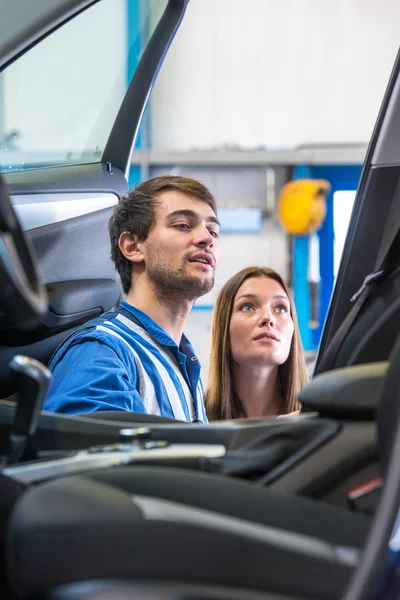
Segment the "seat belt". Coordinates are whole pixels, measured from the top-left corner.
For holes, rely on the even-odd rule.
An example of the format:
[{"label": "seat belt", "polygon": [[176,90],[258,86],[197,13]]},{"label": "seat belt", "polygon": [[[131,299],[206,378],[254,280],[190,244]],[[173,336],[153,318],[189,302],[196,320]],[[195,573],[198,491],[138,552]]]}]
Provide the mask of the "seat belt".
[{"label": "seat belt", "polygon": [[[360,311],[370,294],[374,284],[391,274],[391,257],[397,259],[400,254],[400,182],[398,183],[395,195],[395,201],[392,205],[385,225],[384,232],[376,259],[373,272],[366,276],[360,289],[351,297],[350,302],[354,303],[351,309],[333,337],[316,370],[315,375],[332,367],[342,344]],[[397,248],[399,252],[393,252]]]},{"label": "seat belt", "polygon": [[[398,296],[373,324],[363,336],[351,354],[347,362],[348,365],[361,364],[372,362],[379,360],[387,360],[387,356],[390,350],[394,345],[400,330],[400,296]],[[392,278],[400,276],[400,268],[392,274]],[[387,352],[380,350],[380,348],[386,348]]]}]

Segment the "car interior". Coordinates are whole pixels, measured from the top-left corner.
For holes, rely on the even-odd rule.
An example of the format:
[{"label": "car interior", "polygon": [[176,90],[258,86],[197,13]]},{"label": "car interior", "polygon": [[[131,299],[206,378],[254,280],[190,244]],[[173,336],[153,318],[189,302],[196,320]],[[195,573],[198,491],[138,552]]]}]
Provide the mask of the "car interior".
[{"label": "car interior", "polygon": [[[99,162],[15,171],[2,175],[0,183],[0,500],[0,537],[3,597],[65,599],[136,598],[344,599],[379,598],[392,580],[387,575],[389,542],[393,538],[400,497],[400,466],[395,462],[400,442],[399,380],[397,375],[400,365],[400,150],[397,133],[400,121],[400,57],[396,60],[366,156],[341,263],[312,379],[299,396],[302,408],[299,416],[189,424],[151,415],[109,411],[72,416],[41,412],[51,375],[46,366],[59,343],[83,323],[117,305],[123,294],[108,253],[108,221],[114,204],[128,191],[127,174],[133,144],[143,111],[161,63],[185,13],[188,0],[169,0],[129,84]],[[98,2],[59,0],[20,28],[18,35],[0,42],[0,70],[4,70],[37,43]],[[17,201],[39,195],[56,200],[65,193],[78,200],[84,194],[102,195],[112,202],[107,208],[24,231],[16,212]]]}]

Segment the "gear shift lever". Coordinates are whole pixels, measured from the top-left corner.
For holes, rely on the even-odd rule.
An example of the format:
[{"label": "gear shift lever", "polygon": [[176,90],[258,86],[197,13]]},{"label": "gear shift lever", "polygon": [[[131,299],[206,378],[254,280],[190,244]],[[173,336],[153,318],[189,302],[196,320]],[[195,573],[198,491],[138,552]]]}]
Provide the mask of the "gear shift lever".
[{"label": "gear shift lever", "polygon": [[34,452],[31,445],[31,440],[36,430],[38,417],[40,413],[44,399],[48,389],[51,378],[51,373],[45,366],[35,359],[20,355],[16,355],[11,361],[9,366],[13,372],[16,381],[17,397],[17,404],[14,423],[14,428],[9,439],[9,447],[6,462],[8,465],[34,458]]}]

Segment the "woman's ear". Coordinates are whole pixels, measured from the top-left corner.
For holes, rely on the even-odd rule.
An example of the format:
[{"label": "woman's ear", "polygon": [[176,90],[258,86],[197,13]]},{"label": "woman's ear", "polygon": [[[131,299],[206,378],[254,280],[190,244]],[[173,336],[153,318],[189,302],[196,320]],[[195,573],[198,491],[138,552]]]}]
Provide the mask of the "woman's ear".
[{"label": "woman's ear", "polygon": [[125,257],[128,260],[134,263],[140,263],[144,261],[144,256],[142,250],[142,244],[138,240],[138,236],[130,234],[127,230],[120,235],[118,245],[121,252]]}]

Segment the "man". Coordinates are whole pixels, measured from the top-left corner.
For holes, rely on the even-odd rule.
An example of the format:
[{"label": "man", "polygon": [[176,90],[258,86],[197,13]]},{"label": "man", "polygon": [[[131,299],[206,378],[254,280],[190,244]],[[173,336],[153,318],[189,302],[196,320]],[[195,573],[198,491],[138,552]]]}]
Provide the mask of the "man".
[{"label": "man", "polygon": [[204,406],[199,362],[183,331],[195,299],[211,290],[214,284],[214,274],[217,258],[219,230],[215,201],[210,191],[194,179],[173,176],[154,177],[140,184],[127,196],[123,198],[115,209],[109,224],[112,258],[118,271],[126,298],[119,307],[83,325],[58,348],[50,363],[53,376],[43,410],[71,414],[103,410],[121,410],[160,415],[185,421],[207,422]]}]

